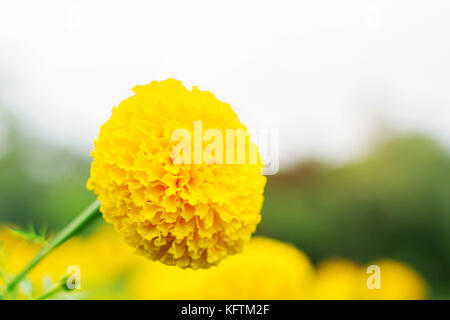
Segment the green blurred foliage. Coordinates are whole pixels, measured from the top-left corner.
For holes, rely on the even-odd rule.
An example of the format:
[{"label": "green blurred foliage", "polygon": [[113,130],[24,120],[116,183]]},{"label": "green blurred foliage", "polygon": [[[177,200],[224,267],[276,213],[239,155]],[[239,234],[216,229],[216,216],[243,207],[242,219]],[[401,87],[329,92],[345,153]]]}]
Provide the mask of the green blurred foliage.
[{"label": "green blurred foliage", "polygon": [[[309,161],[301,163],[290,172],[268,177],[262,221],[256,233],[293,243],[307,253],[315,262],[332,257],[344,257],[363,263],[368,263],[379,258],[393,258],[408,263],[422,273],[432,288],[433,297],[450,298],[450,161],[448,152],[425,136],[409,135],[391,139],[374,147],[370,155],[354,163],[334,167],[321,162]],[[89,157],[81,158],[67,150],[55,147],[22,133],[12,118],[4,115],[8,126],[6,141],[6,153],[0,154],[0,223],[9,223],[24,226],[34,224],[38,229],[48,227],[51,232],[59,229],[94,199],[94,195],[86,189],[85,184],[89,174]]]},{"label": "green blurred foliage", "polygon": [[0,125],[7,126],[6,134],[0,147],[4,149],[0,156],[0,222],[25,226],[33,224],[37,229],[48,229],[54,231],[62,227],[69,222],[71,217],[76,215],[95,199],[94,195],[86,189],[85,185],[89,174],[89,164],[87,159],[82,159],[66,150],[48,144],[33,137],[24,135],[19,129],[14,119],[4,113],[0,113],[0,118],[3,119]]}]

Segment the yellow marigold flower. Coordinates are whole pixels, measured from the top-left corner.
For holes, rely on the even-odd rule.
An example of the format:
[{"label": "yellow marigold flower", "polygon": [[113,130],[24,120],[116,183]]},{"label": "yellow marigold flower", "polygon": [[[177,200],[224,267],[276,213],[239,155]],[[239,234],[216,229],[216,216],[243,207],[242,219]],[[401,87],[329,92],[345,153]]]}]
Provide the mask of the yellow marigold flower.
[{"label": "yellow marigold flower", "polygon": [[[211,275],[214,271],[215,267],[195,270],[191,269],[183,269],[147,260],[147,263],[141,264],[137,271],[131,275],[124,298],[138,299],[143,300],[160,300],[211,299],[210,295],[217,287],[214,280]],[[231,260],[234,256],[229,258]]]},{"label": "yellow marigold flower", "polygon": [[366,272],[368,266],[362,267],[352,262],[345,260],[330,260],[322,262],[318,267],[317,274],[315,283],[314,298],[319,299],[338,299],[342,300],[351,299],[362,299],[366,300],[381,299],[385,300],[408,299],[426,299],[426,286],[424,281],[421,276],[408,266],[404,264],[391,260],[382,260],[371,264],[379,267],[379,279],[380,288],[368,289],[368,283],[375,274]]},{"label": "yellow marigold flower", "polygon": [[131,284],[130,293],[132,298],[141,299],[296,299],[309,298],[313,279],[314,270],[307,256],[292,246],[278,241],[260,237],[253,238],[242,252],[225,260],[218,266],[202,270],[184,270],[156,263],[150,263],[142,266],[141,270],[134,275]]},{"label": "yellow marigold flower", "polygon": [[[103,298],[112,296],[108,290],[121,278],[118,278],[134,267],[140,260],[132,253],[130,248],[119,237],[112,227],[106,225],[101,227],[88,237],[73,237],[56,250],[28,273],[27,280],[32,285],[27,293],[19,286],[17,290],[18,298],[28,299],[38,296],[47,291],[63,277],[73,275],[74,269],[68,267],[75,267],[80,271],[81,289],[65,294],[72,299],[80,296],[84,298],[89,297],[94,294],[101,294]],[[23,237],[6,227],[0,227],[0,276],[0,288],[5,284],[6,276],[10,278],[20,272],[23,268],[43,245],[28,241]],[[106,291],[99,292],[104,287]]]},{"label": "yellow marigold flower", "polygon": [[90,291],[96,290],[100,287],[114,284],[122,274],[133,268],[136,263],[142,259],[133,254],[131,248],[124,243],[117,233],[108,225],[99,227],[92,235],[85,237],[73,237],[56,249],[34,269],[30,273],[30,277],[42,277],[42,275],[49,277],[56,282],[61,276],[66,275],[69,266],[74,266],[78,268],[81,274],[81,293],[90,294]]},{"label": "yellow marigold flower", "polygon": [[[362,294],[362,299],[401,300],[419,300],[426,299],[427,295],[427,290],[425,282],[421,276],[408,265],[392,260],[382,260],[372,263],[380,268],[380,289],[368,289],[366,285]],[[365,274],[365,279],[366,278],[371,275]],[[363,271],[365,273],[365,267]]]},{"label": "yellow marigold flower", "polygon": [[[25,237],[20,235],[16,232],[5,226],[0,226],[0,254],[1,258],[0,271],[1,284],[0,291],[2,291],[7,282],[15,275],[20,272],[39,250],[41,248],[42,244],[25,240]],[[34,281],[30,279],[37,273],[34,269],[32,273],[29,274],[29,280],[26,280],[32,282],[34,288],[29,290],[23,289],[30,286],[24,282],[21,286],[17,288],[17,298],[22,299],[26,299],[31,298],[32,290],[41,290],[44,283],[44,278],[39,281]]]},{"label": "yellow marigold flower", "polygon": [[[262,164],[259,156],[256,164],[224,164],[207,162],[175,164],[171,154],[180,141],[172,141],[172,133],[177,129],[187,129],[195,137],[194,121],[202,121],[202,130],[218,129],[225,138],[227,129],[239,129],[247,131],[229,105],[218,100],[210,92],[200,91],[196,86],[189,92],[180,81],[170,79],[132,88],[136,94],[124,100],[113,110],[111,118],[102,126],[92,156],[91,176],[87,184],[88,188],[94,190],[101,203],[101,211],[106,221],[112,223],[125,240],[141,254],[153,260],[159,260],[166,264],[192,268],[210,267],[228,255],[241,251],[243,246],[250,238],[260,220],[260,211],[263,200],[263,191],[266,180],[261,174]],[[253,145],[250,141],[246,146],[246,152]],[[201,145],[202,151],[208,145],[203,141]]]},{"label": "yellow marigold flower", "polygon": [[0,251],[2,255],[2,269],[5,273],[9,274],[13,274],[19,272],[33,257],[37,253],[41,247],[41,244],[25,240],[25,238],[14,231],[10,228],[6,226],[0,226]]},{"label": "yellow marigold flower", "polygon": [[219,285],[222,288],[220,296],[221,299],[304,299],[309,298],[314,274],[314,270],[307,256],[293,246],[276,240],[261,237],[257,237],[251,241],[243,253],[224,261],[217,269]]},{"label": "yellow marigold flower", "polygon": [[321,300],[327,300],[331,299],[336,300],[347,300],[356,299],[361,288],[364,283],[361,277],[361,270],[359,266],[352,262],[342,259],[330,259],[320,263],[317,268],[313,298]]}]

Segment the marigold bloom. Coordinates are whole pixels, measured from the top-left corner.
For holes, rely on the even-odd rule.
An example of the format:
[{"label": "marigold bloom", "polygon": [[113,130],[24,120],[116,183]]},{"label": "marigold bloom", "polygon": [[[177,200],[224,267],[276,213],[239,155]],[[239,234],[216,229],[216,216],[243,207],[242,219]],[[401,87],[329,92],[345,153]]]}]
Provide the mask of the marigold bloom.
[{"label": "marigold bloom", "polygon": [[[29,290],[24,291],[19,285],[16,293],[18,298],[29,299],[38,296],[47,291],[64,276],[73,275],[68,272],[68,267],[75,266],[79,268],[81,281],[81,290],[61,294],[58,298],[66,297],[72,299],[79,297],[88,298],[94,296],[104,298],[114,297],[110,290],[123,274],[128,272],[143,260],[134,255],[130,247],[125,244],[111,226],[105,224],[88,237],[73,237],[57,249],[31,271],[27,276]],[[0,227],[0,290],[4,288],[6,278],[11,277],[21,271],[29,261],[42,247],[42,243],[36,243],[28,241],[22,236],[6,227]]]},{"label": "marigold bloom", "polygon": [[426,286],[424,281],[421,276],[410,267],[402,263],[392,260],[382,260],[371,264],[379,267],[380,288],[369,289],[367,282],[369,278],[375,275],[366,273],[367,266],[362,267],[352,262],[341,259],[330,259],[319,264],[315,283],[314,298],[319,299],[359,299],[370,300],[377,299],[386,300],[409,299],[426,299]]},{"label": "marigold bloom", "polygon": [[313,298],[321,300],[337,299],[338,300],[348,300],[357,299],[361,288],[365,285],[365,280],[360,276],[362,275],[360,266],[350,261],[342,259],[330,259],[322,262],[318,265],[316,274],[315,285],[313,292]]},{"label": "marigold bloom", "polygon": [[[375,289],[369,290],[365,285],[362,295],[362,299],[401,300],[422,300],[427,298],[427,290],[425,282],[420,274],[419,274],[409,266],[403,263],[396,261],[387,259],[385,260],[376,261],[372,264],[380,267],[380,289]],[[367,279],[368,274],[365,274],[365,278]]]},{"label": "marigold bloom", "polygon": [[[153,260],[159,260],[166,264],[194,268],[208,267],[216,264],[227,255],[239,252],[255,230],[260,218],[260,210],[262,206],[265,177],[261,175],[262,163],[260,159],[254,164],[209,164],[204,161],[199,164],[175,164],[172,160],[172,152],[178,143],[170,138],[175,129],[187,129],[194,137],[194,121],[202,121],[203,130],[218,129],[226,137],[226,129],[241,129],[247,131],[229,105],[218,100],[210,92],[202,91],[195,87],[190,92],[177,80],[170,79],[132,88],[136,94],[123,101],[113,110],[111,118],[102,126],[92,156],[91,176],[87,184],[88,188],[94,190],[101,203],[101,211],[106,221],[112,223],[125,240],[141,254]],[[251,142],[245,147],[248,152]]]},{"label": "marigold bloom", "polygon": [[[219,295],[216,296],[217,299],[306,299],[310,298],[314,275],[314,269],[308,257],[302,252],[292,245],[268,238],[260,237],[256,237],[249,244],[243,253],[226,260],[217,269],[218,286],[222,288]],[[215,293],[210,293],[213,297]]]},{"label": "marigold bloom", "polygon": [[241,253],[226,259],[216,267],[202,270],[184,270],[167,266],[157,263],[152,263],[141,265],[141,269],[135,274],[130,282],[130,293],[132,298],[139,299],[271,299],[298,299],[309,298],[314,274],[313,268],[307,256],[292,246],[275,240],[259,237],[254,237]]}]

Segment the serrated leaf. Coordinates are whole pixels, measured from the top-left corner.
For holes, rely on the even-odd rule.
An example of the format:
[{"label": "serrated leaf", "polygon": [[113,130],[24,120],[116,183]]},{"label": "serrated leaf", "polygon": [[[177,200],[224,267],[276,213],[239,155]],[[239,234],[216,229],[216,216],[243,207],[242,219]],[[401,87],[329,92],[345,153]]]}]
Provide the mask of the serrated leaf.
[{"label": "serrated leaf", "polygon": [[19,228],[14,227],[10,227],[10,231],[11,230],[17,234],[22,237],[27,241],[32,242],[38,244],[44,244],[47,240],[46,235],[47,237],[47,229],[46,227],[42,228],[39,232],[36,231],[33,225],[28,226],[28,230],[24,230]]}]

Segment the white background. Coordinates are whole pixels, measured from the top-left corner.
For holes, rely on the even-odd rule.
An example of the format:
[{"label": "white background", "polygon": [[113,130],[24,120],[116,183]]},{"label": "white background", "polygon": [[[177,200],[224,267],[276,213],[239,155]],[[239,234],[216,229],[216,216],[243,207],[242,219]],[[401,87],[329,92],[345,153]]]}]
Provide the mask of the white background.
[{"label": "white background", "polygon": [[422,131],[434,137],[447,147],[450,143],[450,1],[336,1],[330,0],[308,1],[82,1],[4,1],[0,2],[0,101],[19,117],[23,128],[52,141],[72,149],[87,157],[100,126],[109,116],[111,108],[130,95],[132,86],[173,77],[181,80],[188,86],[197,85],[200,89],[212,91],[220,100],[230,103],[244,123],[251,127],[278,128],[280,132],[281,169],[299,158],[317,157],[339,161],[347,161],[364,154],[373,139],[389,130],[400,131]]}]

